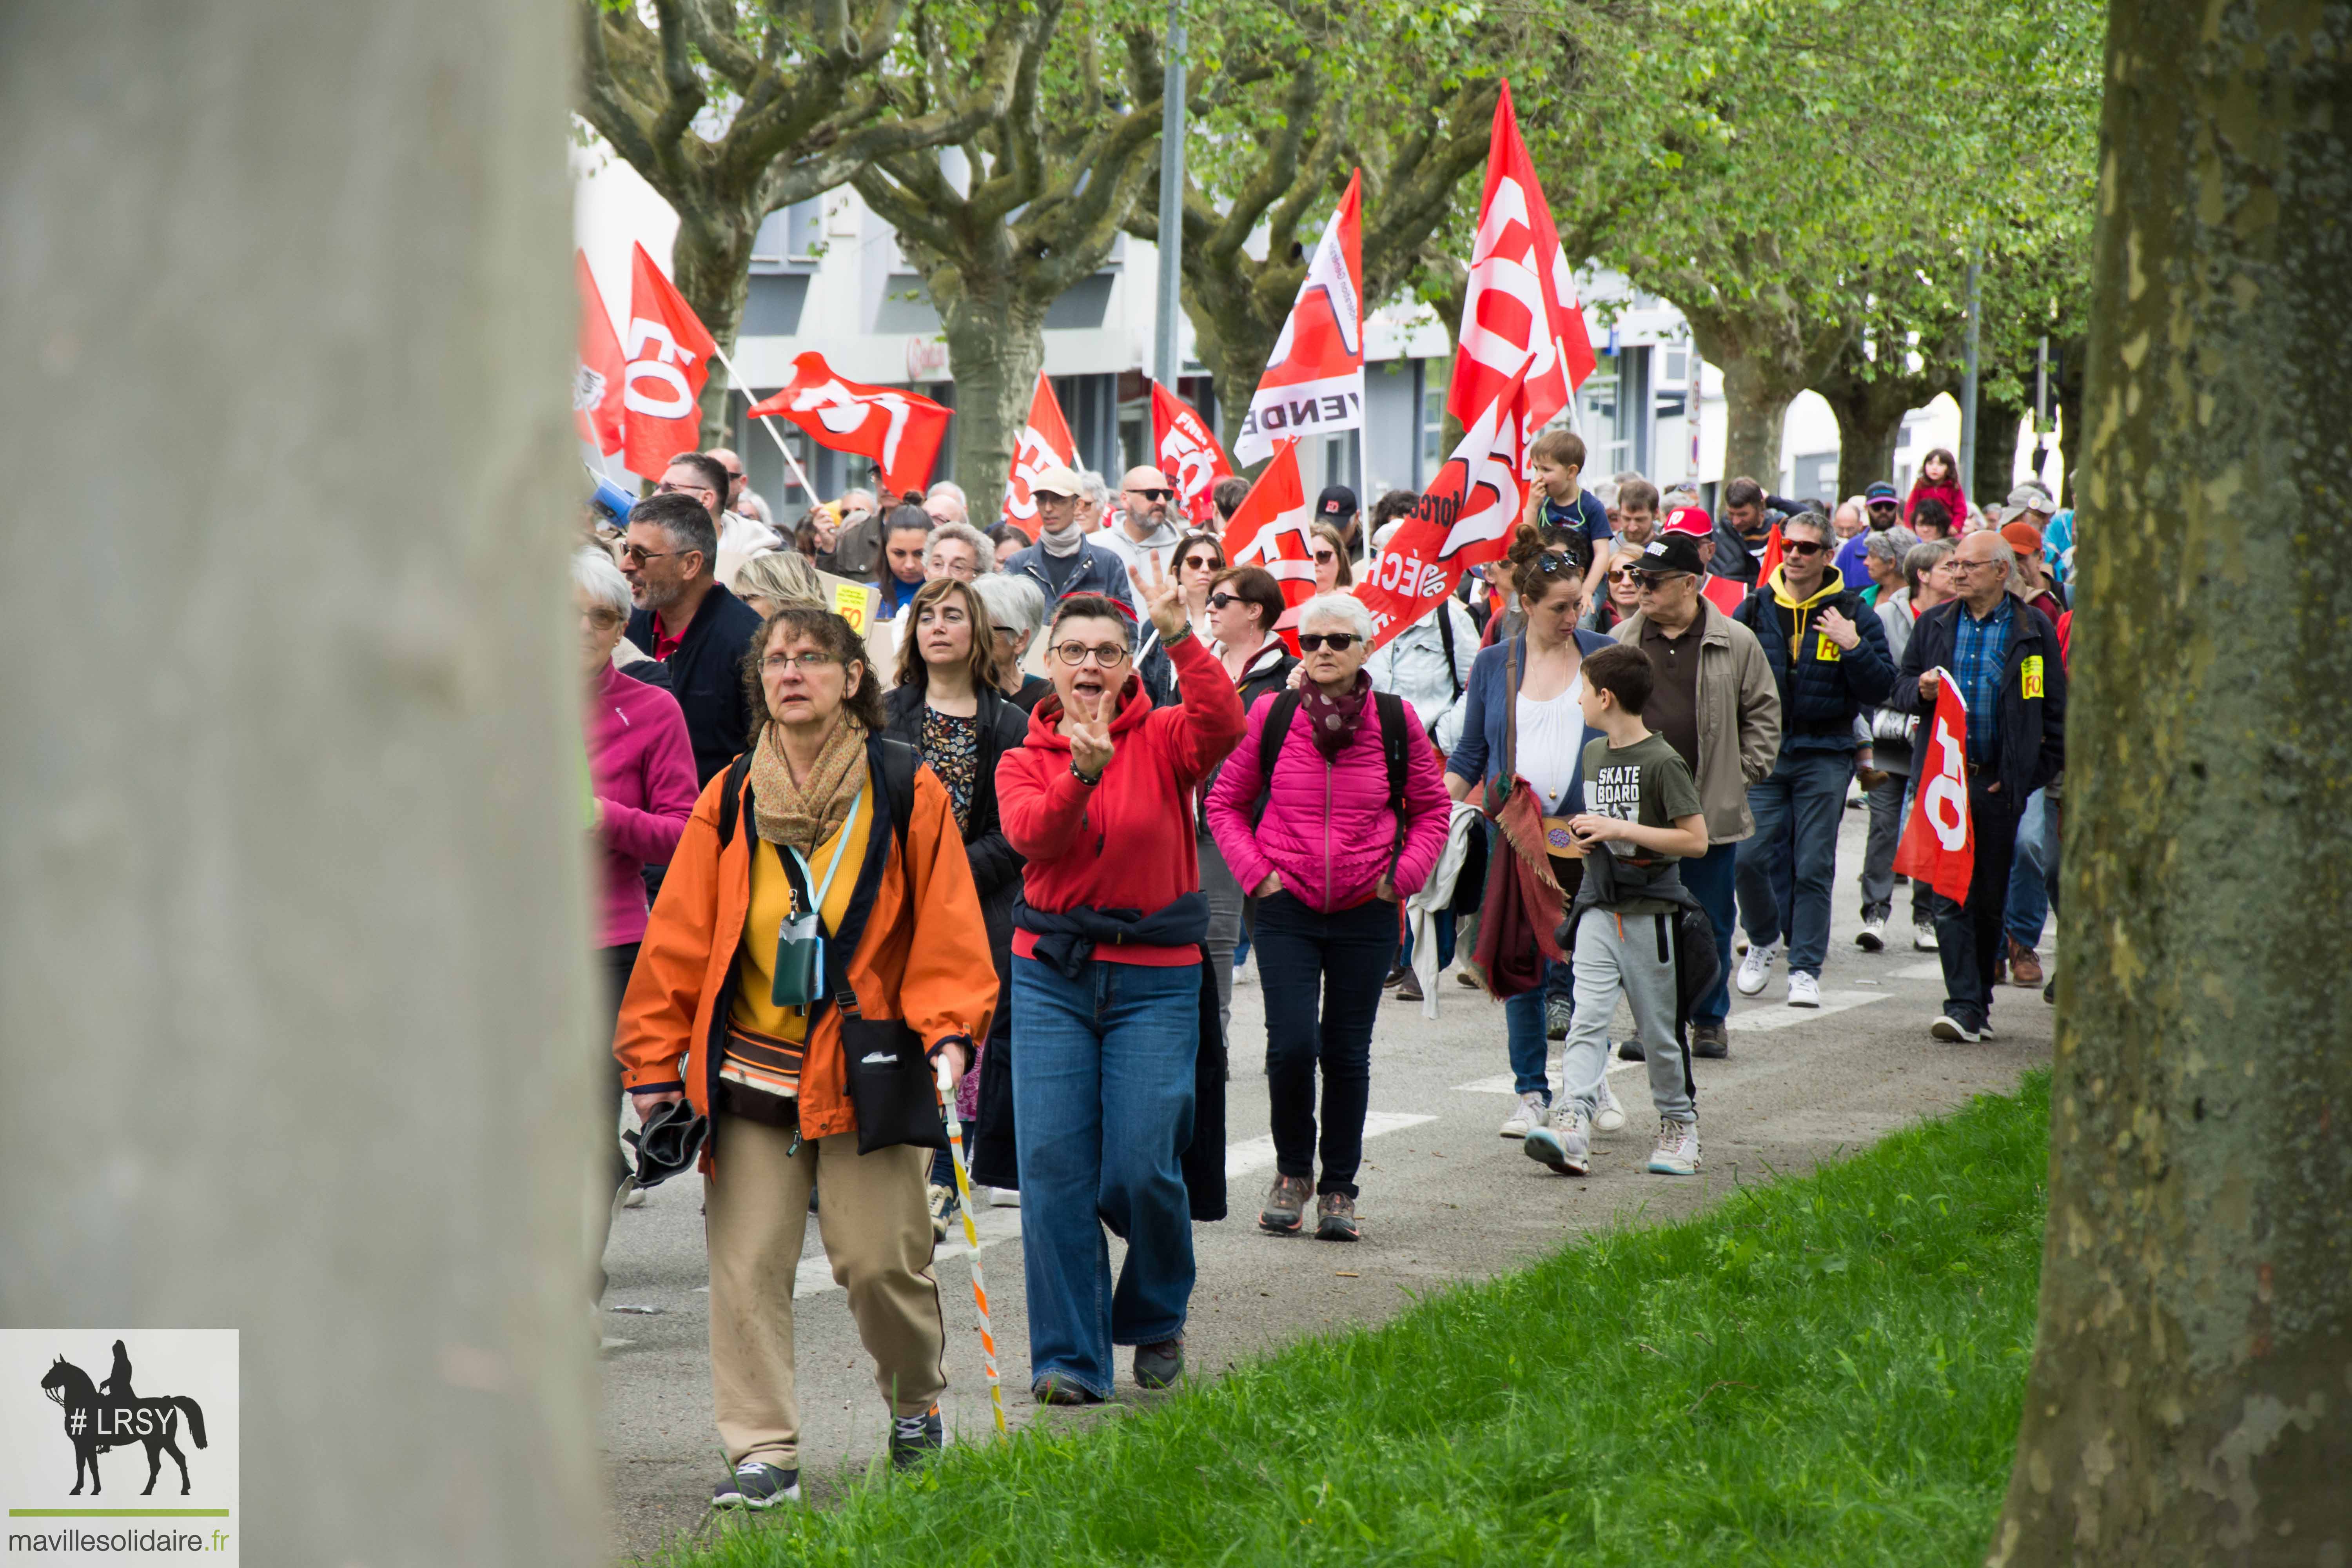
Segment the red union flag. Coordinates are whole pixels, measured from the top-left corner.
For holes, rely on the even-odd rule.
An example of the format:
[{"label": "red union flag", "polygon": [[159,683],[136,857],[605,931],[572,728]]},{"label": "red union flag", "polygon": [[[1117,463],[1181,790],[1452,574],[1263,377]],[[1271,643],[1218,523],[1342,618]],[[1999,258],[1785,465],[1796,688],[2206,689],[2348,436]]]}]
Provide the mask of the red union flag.
[{"label": "red union flag", "polygon": [[1296,610],[1316,593],[1309,531],[1313,520],[1296,458],[1297,439],[1286,438],[1275,444],[1273,457],[1229,522],[1223,542],[1229,561],[1234,566],[1256,565],[1270,573],[1281,587],[1287,611],[1279,623],[1294,654]]},{"label": "red union flag", "polygon": [[1935,707],[1927,732],[1918,739],[1918,787],[1894,859],[1895,871],[1925,882],[1937,893],[1956,901],[1966,901],[1973,874],[1975,851],[1968,788],[1967,705],[1950,671],[1940,669]]},{"label": "red union flag", "polygon": [[675,455],[698,447],[699,415],[697,401],[705,384],[716,345],[693,311],[639,243],[634,246],[630,320],[624,340],[624,462],[629,470],[646,479],[658,478]]},{"label": "red union flag", "polygon": [[860,384],[839,378],[818,352],[806,352],[795,357],[793,376],[781,391],[750,407],[751,416],[776,416],[793,422],[823,447],[866,456],[883,469],[883,485],[895,496],[927,488],[951,412],[942,405],[903,388]]},{"label": "red union flag", "polygon": [[1276,439],[1335,433],[1361,426],[1364,376],[1361,293],[1360,170],[1357,171],[1317,245],[1291,310],[1234,441],[1234,456],[1244,465],[1270,457]]},{"label": "red union flag", "polygon": [[619,342],[583,252],[575,251],[575,276],[580,307],[572,404],[579,437],[595,446],[601,455],[610,456],[624,446],[622,393],[625,363]]},{"label": "red union flag", "polygon": [[1075,467],[1075,443],[1048,379],[1039,373],[1028,420],[1017,439],[1003,508],[1003,521],[1013,524],[1034,542],[1041,529],[1036,503],[1028,487],[1031,479],[1048,467]]},{"label": "red union flag", "polygon": [[1356,590],[1374,619],[1376,647],[1414,623],[1454,588],[1465,568],[1504,556],[1525,506],[1528,479],[1528,449],[1545,425],[1562,410],[1595,364],[1567,259],[1520,135],[1507,81],[1503,84],[1493,125],[1489,162],[1446,407],[1465,426],[1464,438],[1423,494],[1414,512]]},{"label": "red union flag", "polygon": [[1213,518],[1213,490],[1217,481],[1233,474],[1223,451],[1195,409],[1156,380],[1151,384],[1155,451],[1159,467],[1169,475],[1190,518],[1197,525],[1204,525]]}]

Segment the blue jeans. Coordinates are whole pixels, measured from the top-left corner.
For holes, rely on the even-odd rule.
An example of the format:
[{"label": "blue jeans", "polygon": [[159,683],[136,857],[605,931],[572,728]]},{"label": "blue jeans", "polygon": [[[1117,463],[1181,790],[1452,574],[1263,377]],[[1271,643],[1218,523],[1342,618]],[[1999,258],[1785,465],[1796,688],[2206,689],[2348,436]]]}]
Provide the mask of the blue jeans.
[{"label": "blue jeans", "polygon": [[[1192,1129],[1201,977],[1197,965],[1166,968],[1090,961],[1074,981],[1043,962],[1016,956],[1012,960],[1013,1026],[1020,1046],[1013,1059],[1013,1085],[1021,1193],[1032,1384],[1054,1372],[1106,1398],[1113,1385],[1113,1344],[1155,1345],[1182,1334],[1195,1272],[1190,1205],[1179,1160]],[[1127,1238],[1129,1250],[1113,1288],[1105,1224]]]},{"label": "blue jeans", "polygon": [[2048,880],[2056,868],[2056,837],[2050,832],[2045,792],[2036,791],[2030,795],[2017,828],[2015,855],[2007,891],[2004,924],[2006,935],[2029,951],[2037,948],[2044,930],[2050,905]]},{"label": "blue jeans", "polygon": [[1713,844],[1705,857],[1683,860],[1678,868],[1685,886],[1706,910],[1715,932],[1719,963],[1719,976],[1714,990],[1691,1008],[1691,1022],[1697,1024],[1721,1024],[1728,1015],[1733,933],[1737,915],[1735,889],[1737,859],[1739,843]]},{"label": "blue jeans", "polygon": [[[1776,884],[1785,875],[1793,882],[1788,927],[1790,972],[1819,976],[1827,952],[1838,830],[1854,757],[1850,751],[1784,752],[1771,774],[1749,787],[1748,797],[1757,832],[1741,846],[1736,861],[1738,911],[1751,943],[1768,945],[1780,938],[1784,931]],[[1792,873],[1782,869],[1791,860]]]}]

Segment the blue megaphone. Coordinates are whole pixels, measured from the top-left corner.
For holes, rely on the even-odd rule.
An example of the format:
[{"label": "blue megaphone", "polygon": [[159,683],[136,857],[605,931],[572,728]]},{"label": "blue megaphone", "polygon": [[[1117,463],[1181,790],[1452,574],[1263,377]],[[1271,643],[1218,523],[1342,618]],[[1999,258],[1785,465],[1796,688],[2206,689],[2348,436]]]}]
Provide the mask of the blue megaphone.
[{"label": "blue megaphone", "polygon": [[590,469],[590,473],[594,481],[591,502],[608,520],[615,530],[625,531],[628,515],[636,500],[608,478]]}]

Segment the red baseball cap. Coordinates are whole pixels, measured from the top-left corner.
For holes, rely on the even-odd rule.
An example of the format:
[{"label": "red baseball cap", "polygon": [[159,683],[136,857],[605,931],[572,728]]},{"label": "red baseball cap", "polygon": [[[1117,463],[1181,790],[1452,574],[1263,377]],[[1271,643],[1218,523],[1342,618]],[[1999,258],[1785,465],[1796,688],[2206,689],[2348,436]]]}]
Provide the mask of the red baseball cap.
[{"label": "red baseball cap", "polygon": [[1675,509],[1669,514],[1663,525],[1663,532],[1685,534],[1699,537],[1711,537],[1714,531],[1714,520],[1705,509],[1696,506],[1686,506]]}]

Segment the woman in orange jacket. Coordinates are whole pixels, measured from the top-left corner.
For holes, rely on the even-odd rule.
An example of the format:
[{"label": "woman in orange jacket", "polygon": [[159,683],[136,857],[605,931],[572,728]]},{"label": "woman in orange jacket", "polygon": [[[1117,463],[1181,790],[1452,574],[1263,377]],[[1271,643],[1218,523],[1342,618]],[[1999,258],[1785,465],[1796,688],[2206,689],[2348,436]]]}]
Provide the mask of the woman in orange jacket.
[{"label": "woman in orange jacket", "polygon": [[893,1463],[914,1465],[940,1447],[944,1342],[925,1188],[930,1150],[944,1144],[933,1077],[942,1057],[960,1078],[996,1005],[997,978],[971,875],[946,790],[904,742],[885,737],[880,689],[857,635],[835,614],[795,602],[776,609],[755,639],[745,676],[760,721],[749,751],[702,792],[670,863],[626,994],[614,1049],[641,1114],[682,1097],[712,1120],[702,1163],[710,1272],[709,1337],[717,1423],[732,1474],[715,1489],[713,1506],[766,1508],[797,1499],[798,1420],[793,1363],[793,1287],[813,1187],[822,1175],[821,1236],[891,1409]]}]

